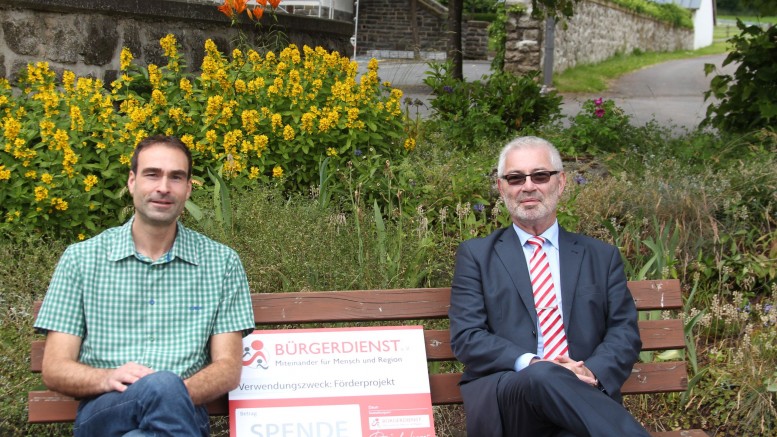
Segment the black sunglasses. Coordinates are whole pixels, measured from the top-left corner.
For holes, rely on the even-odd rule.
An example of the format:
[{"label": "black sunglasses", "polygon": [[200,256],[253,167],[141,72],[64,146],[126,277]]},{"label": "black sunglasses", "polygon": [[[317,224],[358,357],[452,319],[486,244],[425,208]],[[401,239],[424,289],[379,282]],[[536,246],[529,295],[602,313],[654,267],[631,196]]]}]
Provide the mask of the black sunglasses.
[{"label": "black sunglasses", "polygon": [[513,173],[501,176],[509,185],[523,185],[526,181],[529,176],[534,184],[544,184],[548,182],[553,175],[560,173],[560,171],[538,171],[527,175],[519,173]]}]

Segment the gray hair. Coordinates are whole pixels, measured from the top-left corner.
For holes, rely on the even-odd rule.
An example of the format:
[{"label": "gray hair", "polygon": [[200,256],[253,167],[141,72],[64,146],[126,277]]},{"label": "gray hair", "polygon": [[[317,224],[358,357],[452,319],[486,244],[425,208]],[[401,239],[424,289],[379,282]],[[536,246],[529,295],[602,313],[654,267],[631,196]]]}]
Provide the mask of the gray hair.
[{"label": "gray hair", "polygon": [[553,170],[559,171],[563,171],[563,163],[559,153],[553,144],[546,140],[535,136],[518,137],[509,142],[500,152],[497,169],[497,177],[503,176],[506,159],[508,154],[515,150],[540,149],[544,149],[548,152]]}]

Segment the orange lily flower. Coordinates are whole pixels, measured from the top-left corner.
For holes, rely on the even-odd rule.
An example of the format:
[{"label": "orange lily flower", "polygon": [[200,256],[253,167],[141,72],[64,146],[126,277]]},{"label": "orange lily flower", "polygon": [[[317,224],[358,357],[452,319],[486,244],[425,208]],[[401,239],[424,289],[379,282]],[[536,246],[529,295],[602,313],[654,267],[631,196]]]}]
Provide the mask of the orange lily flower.
[{"label": "orange lily flower", "polygon": [[231,2],[233,1],[229,0],[224,0],[224,4],[216,8],[225,15],[231,18],[232,18],[234,14]]},{"label": "orange lily flower", "polygon": [[248,0],[231,0],[238,15],[245,11],[246,7],[246,4]]},{"label": "orange lily flower", "polygon": [[257,0],[257,3],[263,7],[265,7],[267,4],[267,0]]},{"label": "orange lily flower", "polygon": [[269,2],[272,8],[275,9],[278,7],[281,1],[282,0],[269,0]]},{"label": "orange lily flower", "polygon": [[253,9],[253,15],[254,17],[257,21],[261,19],[263,15],[264,11],[264,8],[262,7],[257,7]]}]

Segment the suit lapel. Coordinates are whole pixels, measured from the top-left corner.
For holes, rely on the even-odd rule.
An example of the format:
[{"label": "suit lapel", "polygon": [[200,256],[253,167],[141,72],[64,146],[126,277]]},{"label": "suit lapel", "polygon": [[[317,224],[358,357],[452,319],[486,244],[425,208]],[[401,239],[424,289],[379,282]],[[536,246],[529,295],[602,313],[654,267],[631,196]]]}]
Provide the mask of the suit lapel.
[{"label": "suit lapel", "polygon": [[534,307],[534,299],[526,259],[519,239],[514,229],[511,226],[504,229],[499,239],[493,248],[503,264],[517,291],[520,298],[536,325],[537,321],[537,316]]},{"label": "suit lapel", "polygon": [[575,291],[582,261],[585,252],[585,248],[577,243],[575,236],[559,227],[559,264],[562,302],[563,318],[565,322],[565,327],[568,331],[571,318],[571,314],[574,303]]}]

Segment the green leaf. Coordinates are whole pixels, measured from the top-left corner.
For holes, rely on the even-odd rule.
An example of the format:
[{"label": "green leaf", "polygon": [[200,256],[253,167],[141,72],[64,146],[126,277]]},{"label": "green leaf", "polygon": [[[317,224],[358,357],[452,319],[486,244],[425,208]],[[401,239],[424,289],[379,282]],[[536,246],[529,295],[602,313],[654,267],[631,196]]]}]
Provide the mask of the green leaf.
[{"label": "green leaf", "polygon": [[202,210],[192,201],[191,200],[187,200],[185,204],[185,208],[196,221],[201,221],[204,215],[203,214]]}]

